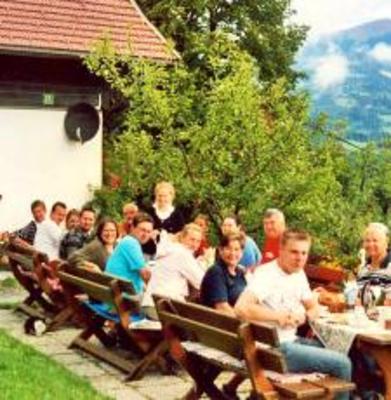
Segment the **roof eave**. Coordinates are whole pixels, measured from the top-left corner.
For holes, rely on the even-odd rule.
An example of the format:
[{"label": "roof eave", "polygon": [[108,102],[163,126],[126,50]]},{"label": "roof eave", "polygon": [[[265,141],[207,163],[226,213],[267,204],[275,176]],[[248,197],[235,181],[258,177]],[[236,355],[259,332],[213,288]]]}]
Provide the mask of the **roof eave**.
[{"label": "roof eave", "polygon": [[[44,48],[25,46],[16,46],[10,45],[0,44],[0,54],[27,56],[31,55],[41,57],[53,57],[78,59],[85,56],[90,52],[86,51],[69,50]],[[167,53],[173,55],[173,58],[165,57],[154,56],[150,57],[142,56],[135,54],[135,57],[140,58],[148,58],[152,60],[169,64],[174,63],[180,60],[180,56],[174,49]]]}]

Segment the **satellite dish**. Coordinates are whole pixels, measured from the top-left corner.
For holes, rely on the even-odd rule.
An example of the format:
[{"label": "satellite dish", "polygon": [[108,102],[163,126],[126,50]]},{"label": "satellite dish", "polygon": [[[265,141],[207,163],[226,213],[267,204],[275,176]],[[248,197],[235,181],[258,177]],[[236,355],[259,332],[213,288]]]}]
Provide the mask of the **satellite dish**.
[{"label": "satellite dish", "polygon": [[68,110],[65,119],[64,123],[65,131],[69,139],[73,141],[78,141],[82,143],[90,140],[97,134],[99,127],[100,122],[99,115],[96,109],[90,104],[81,102],[71,106]]}]

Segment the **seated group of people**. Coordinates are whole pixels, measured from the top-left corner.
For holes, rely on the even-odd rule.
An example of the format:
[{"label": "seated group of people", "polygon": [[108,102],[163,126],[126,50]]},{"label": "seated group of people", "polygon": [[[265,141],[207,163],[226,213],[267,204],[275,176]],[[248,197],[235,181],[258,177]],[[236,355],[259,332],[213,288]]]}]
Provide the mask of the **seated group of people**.
[{"label": "seated group of people", "polygon": [[[212,249],[208,239],[208,218],[200,214],[193,222],[186,224],[180,212],[173,204],[175,193],[174,188],[169,182],[159,182],[155,188],[155,202],[148,212],[140,212],[135,203],[126,204],[123,209],[124,221],[118,224],[111,218],[102,218],[95,229],[96,214],[92,208],[85,208],[79,213],[72,209],[66,216],[66,205],[60,202],[53,204],[49,219],[45,219],[46,209],[42,200],[32,203],[33,222],[15,233],[19,239],[48,254],[50,259],[62,258],[75,265],[117,276],[132,282],[136,292],[142,296],[142,310],[147,317],[154,320],[158,319],[151,295],[157,294],[181,300],[195,299],[204,305],[240,319],[270,323],[276,326],[281,345],[289,370],[293,372],[322,372],[347,380],[351,380],[352,364],[348,356],[323,348],[317,340],[300,338],[296,329],[307,321],[317,318],[319,310],[317,298],[311,290],[304,269],[310,250],[311,238],[307,232],[286,228],[284,214],[278,209],[268,209],[263,218],[265,237],[262,253],[253,239],[244,233],[236,218],[229,216],[222,221],[220,241],[213,262],[209,256]],[[363,246],[368,257],[360,274],[376,270],[390,271],[391,256],[388,252],[388,230],[385,225],[372,222],[364,232]],[[237,379],[224,389],[232,396],[241,380]],[[65,218],[68,231],[64,234],[60,227]],[[341,394],[338,398],[348,398],[348,394]]]}]

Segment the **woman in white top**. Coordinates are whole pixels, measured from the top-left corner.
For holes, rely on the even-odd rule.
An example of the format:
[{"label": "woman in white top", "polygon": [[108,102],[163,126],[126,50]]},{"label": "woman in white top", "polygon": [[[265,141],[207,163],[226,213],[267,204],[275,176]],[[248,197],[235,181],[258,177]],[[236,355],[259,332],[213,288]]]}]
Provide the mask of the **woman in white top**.
[{"label": "woman in white top", "polygon": [[391,253],[389,250],[389,230],[387,226],[381,223],[373,222],[368,225],[365,230],[363,236],[363,246],[366,256],[367,257],[363,266],[359,273],[359,277],[363,276],[369,273],[378,272],[389,274],[391,274]]},{"label": "woman in white top", "polygon": [[152,297],[153,294],[161,295],[180,300],[185,300],[189,293],[189,285],[198,291],[205,272],[195,259],[194,254],[199,248],[202,237],[202,232],[199,226],[193,223],[185,226],[178,236],[178,242],[169,241],[164,243],[164,246],[158,247],[156,260],[156,264],[152,269],[152,273],[143,298],[142,305],[144,313],[151,319],[158,319]]},{"label": "woman in white top", "polygon": [[149,256],[154,257],[157,251],[157,243],[161,240],[161,236],[165,236],[167,234],[175,234],[181,231],[185,225],[184,218],[181,211],[174,206],[175,192],[174,186],[169,182],[163,181],[156,184],[154,192],[155,200],[151,208],[146,208],[146,212],[153,218],[154,228],[152,239],[143,246],[143,253]]}]

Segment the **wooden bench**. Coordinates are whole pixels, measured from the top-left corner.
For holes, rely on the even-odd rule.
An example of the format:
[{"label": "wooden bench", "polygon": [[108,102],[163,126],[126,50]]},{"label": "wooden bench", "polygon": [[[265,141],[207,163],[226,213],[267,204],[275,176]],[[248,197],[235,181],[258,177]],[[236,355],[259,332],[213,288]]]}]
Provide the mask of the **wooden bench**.
[{"label": "wooden bench", "polygon": [[[81,319],[85,325],[85,329],[70,343],[70,348],[78,348],[105,361],[127,373],[125,380],[131,380],[140,379],[151,364],[157,364],[163,368],[167,367],[162,356],[167,350],[161,328],[153,329],[148,327],[140,328],[130,326],[132,312],[138,311],[140,307],[140,299],[135,293],[131,282],[122,280],[112,276],[75,267],[66,264],[59,270],[58,274],[68,300],[68,305]],[[122,350],[129,350],[138,357],[137,361],[131,360],[126,356],[124,351],[115,351],[118,339]],[[90,340],[94,336],[99,340],[100,345],[93,344]]]},{"label": "wooden bench", "polygon": [[[109,285],[113,278],[107,275],[91,271],[73,266],[64,261],[60,262],[55,270],[54,276],[58,279],[62,286],[63,301],[63,305],[60,310],[52,319],[47,326],[46,331],[54,331],[67,322],[73,320],[77,323],[82,322],[77,317],[80,310],[80,302],[78,296],[82,294],[82,290],[77,289],[71,285],[64,285],[61,281],[61,276],[60,271],[68,273],[77,277],[106,285]],[[37,274],[42,277],[41,279],[41,286],[45,285],[45,276],[47,273],[47,269],[43,263],[41,263],[42,270]]]},{"label": "wooden bench", "polygon": [[27,248],[10,242],[7,246],[5,252],[8,258],[11,270],[19,283],[28,293],[27,297],[16,308],[32,317],[45,319],[57,312],[59,309],[50,293],[45,291],[41,285],[42,271],[40,266],[44,263],[48,265],[48,259],[46,255],[31,248]]},{"label": "wooden bench", "polygon": [[251,380],[252,388],[252,399],[311,398],[332,398],[335,393],[354,390],[354,384],[330,377],[322,377],[315,381],[304,380],[296,383],[288,383],[270,379],[271,371],[277,372],[279,377],[284,377],[287,371],[286,363],[282,354],[277,348],[279,344],[276,329],[269,326],[251,323],[245,323],[211,309],[195,304],[176,301],[155,296],[155,302],[172,357],[185,368],[195,382],[196,388],[189,392],[186,398],[191,399],[198,399],[205,392],[211,399],[230,399],[213,382],[222,371],[230,371]]}]

